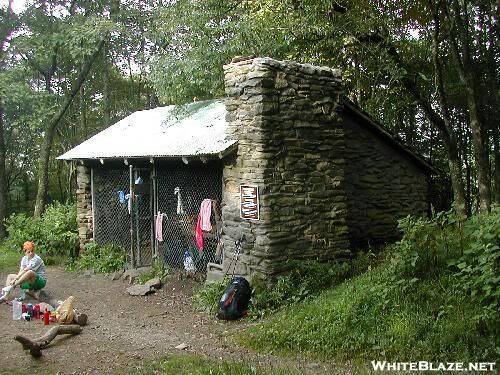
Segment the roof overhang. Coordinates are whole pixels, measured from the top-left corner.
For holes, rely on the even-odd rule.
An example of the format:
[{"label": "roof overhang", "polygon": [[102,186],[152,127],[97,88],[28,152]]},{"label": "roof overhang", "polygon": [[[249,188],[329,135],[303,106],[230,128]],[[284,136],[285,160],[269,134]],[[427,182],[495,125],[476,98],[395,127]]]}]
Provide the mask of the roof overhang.
[{"label": "roof overhang", "polygon": [[59,160],[95,160],[102,161],[112,159],[181,159],[186,160],[193,159],[204,160],[222,158],[234,151],[237,146],[237,140],[233,139],[227,134],[226,111],[224,100],[211,100],[191,103],[185,105],[161,107],[135,112],[58,157]]}]

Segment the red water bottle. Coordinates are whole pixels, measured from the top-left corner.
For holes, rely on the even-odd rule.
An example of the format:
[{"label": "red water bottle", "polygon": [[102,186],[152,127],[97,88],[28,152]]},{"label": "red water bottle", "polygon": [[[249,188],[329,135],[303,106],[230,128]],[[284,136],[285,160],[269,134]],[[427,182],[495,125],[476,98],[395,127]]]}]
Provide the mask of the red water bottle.
[{"label": "red water bottle", "polygon": [[44,324],[45,325],[49,325],[49,320],[50,314],[48,310],[49,309],[46,309],[43,316]]}]

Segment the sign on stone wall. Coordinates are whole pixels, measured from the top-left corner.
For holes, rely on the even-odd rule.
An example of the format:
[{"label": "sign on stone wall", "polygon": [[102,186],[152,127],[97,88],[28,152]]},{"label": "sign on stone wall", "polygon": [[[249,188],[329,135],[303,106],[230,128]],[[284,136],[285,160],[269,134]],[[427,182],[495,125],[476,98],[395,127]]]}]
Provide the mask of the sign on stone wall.
[{"label": "sign on stone wall", "polygon": [[240,217],[245,220],[259,220],[259,199],[258,186],[254,185],[240,185]]}]

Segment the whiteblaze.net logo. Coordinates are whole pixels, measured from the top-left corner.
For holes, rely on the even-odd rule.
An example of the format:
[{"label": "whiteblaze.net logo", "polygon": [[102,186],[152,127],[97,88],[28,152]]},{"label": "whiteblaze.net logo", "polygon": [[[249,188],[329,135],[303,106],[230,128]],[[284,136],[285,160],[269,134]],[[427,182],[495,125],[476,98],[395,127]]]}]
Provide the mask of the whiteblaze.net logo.
[{"label": "whiteblaze.net logo", "polygon": [[495,370],[496,362],[472,362],[468,363],[460,362],[446,362],[434,363],[426,361],[410,362],[398,362],[376,361],[371,361],[371,364],[374,371],[448,371],[481,371],[486,372]]}]

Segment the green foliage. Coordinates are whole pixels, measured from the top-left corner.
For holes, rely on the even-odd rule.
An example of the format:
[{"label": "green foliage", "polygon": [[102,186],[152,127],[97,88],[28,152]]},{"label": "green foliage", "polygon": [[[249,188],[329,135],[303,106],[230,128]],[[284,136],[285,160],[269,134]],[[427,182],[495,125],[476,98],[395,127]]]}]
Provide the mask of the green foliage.
[{"label": "green foliage", "polygon": [[275,311],[285,306],[302,301],[310,297],[318,294],[322,291],[340,283],[349,275],[350,269],[348,263],[330,263],[304,262],[299,264],[288,273],[277,278],[270,288],[262,283],[255,283],[252,304],[253,310],[250,314],[261,316],[269,312]]},{"label": "green foliage", "polygon": [[20,252],[14,250],[8,246],[3,241],[0,245],[0,271],[6,271],[13,272],[19,269],[20,263]]},{"label": "green foliage", "polygon": [[75,256],[78,244],[78,239],[76,217],[76,209],[75,205],[64,205],[56,202],[55,204],[48,206],[41,218],[35,219],[23,213],[19,214],[14,214],[6,219],[6,227],[9,235],[5,245],[13,250],[17,250],[21,249],[24,242],[29,240],[34,242],[36,246],[36,252],[43,255],[64,257]]},{"label": "green foliage", "polygon": [[[259,280],[254,281],[252,287],[252,301],[249,315],[255,318],[260,317],[291,304],[299,302],[317,294],[326,289],[341,282],[349,275],[350,269],[348,263],[332,263],[302,262],[286,274],[278,276],[271,285]],[[201,288],[195,293],[193,301],[194,305],[203,310],[211,312],[212,313],[230,280],[225,280],[225,282],[217,284],[210,284]]]},{"label": "green foliage", "polygon": [[453,212],[450,211],[445,213],[441,212],[431,219],[419,218],[409,216],[399,221],[399,228],[404,234],[403,238],[394,248],[393,261],[395,266],[395,270],[402,278],[407,277],[416,277],[421,278],[430,277],[439,273],[446,269],[449,259],[457,258],[460,254],[461,250],[460,236],[456,233],[463,223],[456,219]]},{"label": "green foliage", "polygon": [[124,269],[126,262],[126,251],[118,246],[110,245],[99,246],[95,243],[89,243],[85,245],[85,253],[77,260],[68,266],[69,270],[92,270],[98,273],[105,273],[112,272]]},{"label": "green foliage", "polygon": [[440,274],[450,274],[458,280],[463,290],[467,293],[484,308],[478,318],[489,322],[495,316],[500,307],[500,208],[493,208],[492,213],[476,215],[465,221],[461,221],[456,218],[453,212],[441,213],[430,219],[417,219],[408,217],[400,221],[400,227],[404,232],[403,238],[394,248],[392,264],[394,282],[402,288],[409,288],[422,279],[437,277]]},{"label": "green foliage", "polygon": [[164,263],[160,262],[155,262],[152,267],[150,271],[141,275],[136,279],[139,284],[143,284],[149,280],[154,278],[158,278],[163,281],[165,281],[166,277],[168,276],[170,272],[169,268],[165,267]]},{"label": "green foliage", "polygon": [[218,305],[218,302],[223,294],[230,280],[226,279],[221,283],[213,283],[205,285],[196,291],[193,296],[193,305],[198,309],[210,313],[214,313]]},{"label": "green foliage", "polygon": [[[441,213],[430,219],[405,218],[400,224],[404,232],[403,240],[386,250],[387,260],[375,267],[380,258],[370,255],[359,257],[351,269],[365,272],[313,298],[291,305],[271,316],[269,320],[251,328],[236,338],[240,343],[261,351],[272,351],[290,354],[298,352],[317,358],[406,360],[410,358],[422,358],[433,361],[446,361],[452,358],[458,361],[496,361],[500,353],[498,338],[500,323],[498,312],[500,211],[496,208],[489,214],[477,215],[466,221],[457,221],[452,213]],[[274,295],[280,296],[279,287]]]},{"label": "green foliage", "polygon": [[463,230],[463,240],[465,243],[463,255],[454,261],[450,261],[450,266],[459,270],[454,273],[460,281],[462,287],[466,292],[470,292],[471,297],[479,302],[486,310],[476,317],[486,323],[491,318],[497,316],[500,309],[500,207],[496,207],[490,215],[479,215],[475,216],[465,223]]},{"label": "green foliage", "polygon": [[258,351],[290,354],[301,353],[314,358],[327,359],[369,359],[406,360],[410,358],[423,358],[434,361],[446,361],[450,359],[461,361],[496,360],[495,333],[485,331],[472,317],[481,312],[481,308],[460,292],[460,287],[454,278],[447,276],[426,280],[414,285],[412,289],[404,290],[393,284],[391,267],[386,264],[347,281],[315,298],[288,307],[274,315],[267,321],[245,331],[237,337],[237,341]]},{"label": "green foliage", "polygon": [[209,375],[274,375],[299,374],[298,372],[288,369],[263,369],[244,363],[240,363],[225,361],[215,363],[214,361],[194,355],[172,355],[164,359],[147,364],[145,368],[132,372],[132,374],[149,374],[153,373],[176,374]]}]

